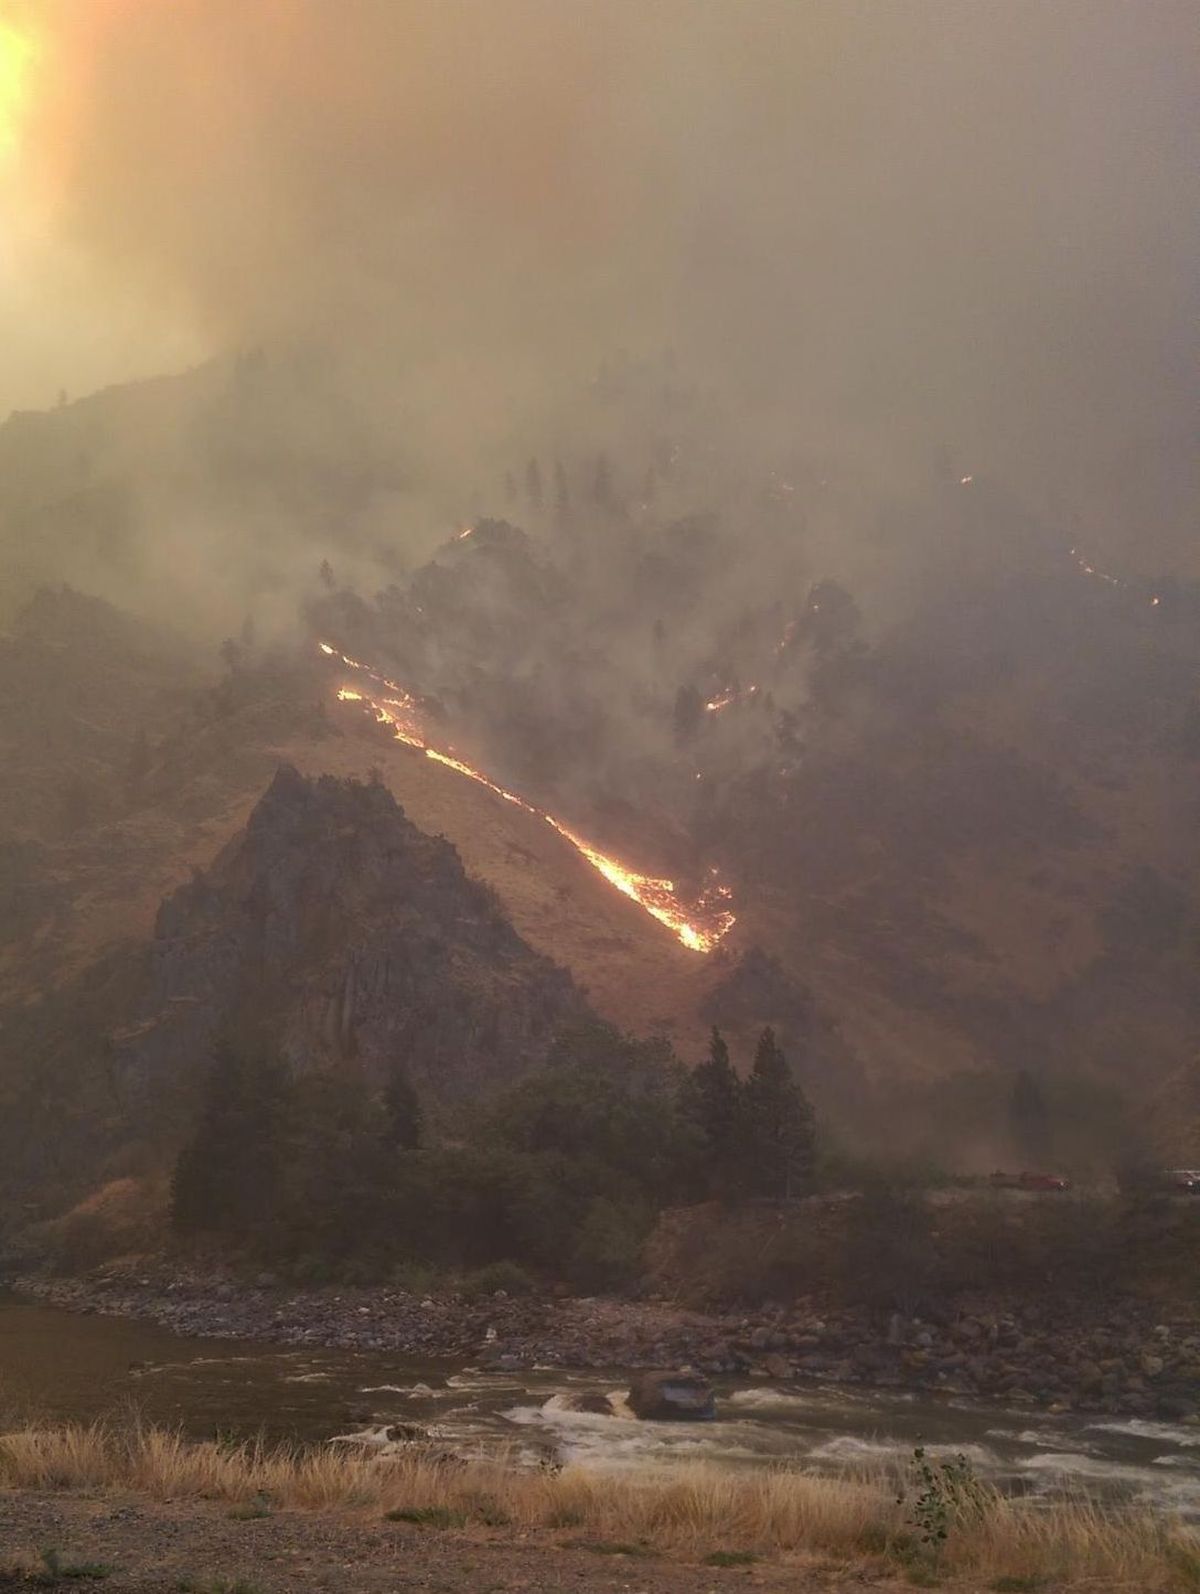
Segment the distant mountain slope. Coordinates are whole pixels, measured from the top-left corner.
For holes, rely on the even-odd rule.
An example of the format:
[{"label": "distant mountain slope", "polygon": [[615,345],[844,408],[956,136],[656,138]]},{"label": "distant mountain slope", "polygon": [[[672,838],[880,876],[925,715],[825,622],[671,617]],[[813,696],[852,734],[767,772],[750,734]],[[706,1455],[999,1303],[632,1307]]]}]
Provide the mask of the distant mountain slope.
[{"label": "distant mountain slope", "polygon": [[[484,509],[501,500],[522,526],[476,516],[457,533],[401,490],[401,452],[352,407],[330,408],[314,371],[284,360],[237,363],[116,391],[0,427],[0,558],[20,583],[73,577],[204,642],[192,645],[59,586],[36,597],[0,642],[0,756],[15,777],[0,785],[0,1087],[41,1088],[50,1055],[81,1056],[59,994],[88,987],[87,1066],[100,1071],[105,1036],[132,1023],[125,951],[149,943],[159,905],[238,836],[281,760],[307,776],[378,777],[421,831],[445,834],[530,948],[561,963],[599,1014],[640,1034],[661,1030],[691,1060],[717,1017],[741,1061],[761,1023],[781,1025],[822,1114],[853,1096],[858,1130],[964,1148],[938,1117],[948,1081],[1002,1099],[1016,1069],[1031,1068],[1073,1102],[1083,1076],[1130,1101],[1188,1075],[1199,1025],[1200,856],[1195,845],[1200,737],[1200,589],[1186,560],[1160,565],[1151,537],[1127,563],[1065,517],[1051,525],[982,473],[907,485],[796,470],[779,491],[749,490],[736,511],[703,501],[676,515],[687,449],[651,495],[600,505],[579,457],[565,459],[572,500],[481,482]],[[690,887],[716,867],[738,921],[711,957],[691,952],[607,883],[545,821],[392,737],[358,702],[336,700],[357,675],[315,648],[320,636],[415,693],[435,741],[634,869]],[[191,565],[230,578],[236,642],[188,604]],[[331,1046],[338,998],[328,992],[295,1015],[299,1048]],[[613,455],[612,469],[629,486],[637,461]],[[165,560],[174,579],[150,590]]]}]

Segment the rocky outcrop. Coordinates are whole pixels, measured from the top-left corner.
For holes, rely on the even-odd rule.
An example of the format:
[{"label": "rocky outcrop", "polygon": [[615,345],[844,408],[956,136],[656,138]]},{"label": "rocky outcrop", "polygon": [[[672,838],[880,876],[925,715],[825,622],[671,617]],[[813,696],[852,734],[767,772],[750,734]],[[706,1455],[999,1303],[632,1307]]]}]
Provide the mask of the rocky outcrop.
[{"label": "rocky outcrop", "polygon": [[715,1418],[715,1400],[712,1388],[704,1378],[692,1372],[681,1371],[669,1373],[648,1373],[634,1380],[628,1393],[628,1405],[636,1416],[644,1420],[711,1420]]},{"label": "rocky outcrop", "polygon": [[564,1412],[603,1416],[627,1415],[625,1398],[618,1392],[607,1394],[597,1392],[565,1391],[551,1397],[542,1409],[547,1413]]},{"label": "rocky outcrop", "polygon": [[538,1064],[563,1025],[587,1016],[586,1004],[567,973],[529,947],[514,930],[489,888],[468,876],[453,845],[412,825],[385,786],[324,778],[310,780],[282,765],[242,831],[208,869],[164,901],[158,915],[142,1015],[121,1037],[125,1069],[145,1082],[203,1064],[220,1033],[267,1030],[291,1066],[301,1070],[350,1060],[374,1080],[401,1058],[422,1092],[449,1097],[503,1082]]}]

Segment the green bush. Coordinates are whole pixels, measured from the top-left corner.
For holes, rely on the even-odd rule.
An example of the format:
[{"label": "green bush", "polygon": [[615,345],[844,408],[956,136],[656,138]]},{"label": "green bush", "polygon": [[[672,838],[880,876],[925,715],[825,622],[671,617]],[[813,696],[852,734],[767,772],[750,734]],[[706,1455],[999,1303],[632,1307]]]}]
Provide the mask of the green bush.
[{"label": "green bush", "polygon": [[525,1296],[536,1292],[536,1283],[527,1271],[518,1264],[509,1260],[502,1260],[485,1265],[466,1275],[461,1282],[461,1293],[469,1299],[478,1299],[493,1295],[502,1290],[511,1296]]},{"label": "green bush", "polygon": [[978,1523],[988,1510],[988,1493],[963,1454],[940,1459],[929,1456],[922,1445],[913,1450],[910,1484],[898,1498],[898,1503],[908,1505],[907,1521],[920,1545],[934,1558],[939,1555],[952,1531],[964,1525]]},{"label": "green bush", "polygon": [[399,1508],[386,1513],[386,1520],[439,1529],[446,1529],[465,1526],[467,1520],[464,1513],[439,1506],[429,1506],[416,1508]]}]

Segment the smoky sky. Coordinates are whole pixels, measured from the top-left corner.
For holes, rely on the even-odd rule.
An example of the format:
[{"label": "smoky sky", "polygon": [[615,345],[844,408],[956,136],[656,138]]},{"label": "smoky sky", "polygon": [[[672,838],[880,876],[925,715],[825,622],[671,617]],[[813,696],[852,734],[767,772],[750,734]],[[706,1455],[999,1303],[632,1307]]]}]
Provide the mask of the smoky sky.
[{"label": "smoky sky", "polygon": [[1109,515],[1123,467],[1154,479],[1116,493],[1122,515],[1177,513],[1196,410],[1199,9],[1189,0],[418,0],[51,0],[13,10],[39,35],[37,69],[22,142],[22,247],[8,260],[1,316],[12,322],[12,395],[143,371],[173,351],[209,352],[294,336],[327,342],[386,428],[410,423],[445,468],[551,434],[580,375],[614,351],[674,352],[726,403],[730,426],[762,453],[797,441],[911,461],[942,446],[1039,498]]}]

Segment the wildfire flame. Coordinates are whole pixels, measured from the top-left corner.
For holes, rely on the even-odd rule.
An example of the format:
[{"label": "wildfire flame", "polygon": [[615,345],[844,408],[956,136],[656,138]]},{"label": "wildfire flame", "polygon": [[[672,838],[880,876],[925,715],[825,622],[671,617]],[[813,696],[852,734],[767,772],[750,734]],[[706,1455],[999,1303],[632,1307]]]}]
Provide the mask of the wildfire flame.
[{"label": "wildfire flame", "polygon": [[758,684],[752,684],[742,692],[733,687],[725,688],[704,704],[707,713],[718,713],[732,704],[747,701],[755,696],[759,692]]},{"label": "wildfire flame", "polygon": [[389,727],[396,739],[482,786],[505,801],[547,824],[579,853],[604,879],[670,930],[685,947],[702,953],[712,952],[735,922],[735,914],[718,904],[730,901],[731,889],[714,881],[694,904],[682,903],[673,880],[638,873],[596,847],[558,819],[502,786],[451,752],[434,747],[425,737],[417,701],[394,682],[322,641],[318,645],[322,653],[363,675],[391,695],[378,697],[345,685],[336,690],[338,701],[360,704],[380,723]]},{"label": "wildfire flame", "polygon": [[[1095,579],[1116,588],[1131,591],[1135,589],[1134,583],[1099,568],[1093,564],[1085,553],[1077,547],[1071,546],[1069,550],[1070,557],[1082,572]],[[1162,598],[1158,595],[1151,595],[1149,599],[1150,606],[1155,607],[1161,606]]]}]

